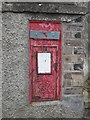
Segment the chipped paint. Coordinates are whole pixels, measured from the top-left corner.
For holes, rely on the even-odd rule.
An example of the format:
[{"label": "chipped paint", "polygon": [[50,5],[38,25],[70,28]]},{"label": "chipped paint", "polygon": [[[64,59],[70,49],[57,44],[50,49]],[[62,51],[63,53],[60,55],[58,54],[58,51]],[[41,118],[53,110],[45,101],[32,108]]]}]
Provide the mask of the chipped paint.
[{"label": "chipped paint", "polygon": [[[30,38],[30,72],[33,67],[34,71],[30,76],[31,83],[30,86],[30,92],[31,90],[30,97],[30,102],[36,101],[35,102],[39,101],[43,101],[54,100],[60,99],[60,93],[61,71],[61,65],[60,61],[61,57],[60,55],[61,51],[60,47],[61,45],[61,36],[60,38],[61,30],[61,23],[56,22],[42,21],[34,21],[30,22],[30,31],[37,31],[36,33],[38,34],[38,31],[43,31],[47,31],[45,35],[45,38],[42,34],[41,37],[39,34],[39,37],[33,36],[34,39],[33,40],[31,35]],[[56,32],[60,33],[58,39],[59,40],[54,40],[54,38],[49,36],[48,38],[48,32],[49,34],[50,32],[52,36],[53,34],[51,33],[57,33]],[[32,58],[33,54],[36,54],[36,58]],[[40,75],[39,77],[37,76]],[[58,81],[57,79],[58,76]],[[58,92],[57,90],[58,88]],[[42,33],[43,35],[43,32]]]},{"label": "chipped paint", "polygon": [[37,4],[40,6],[42,6],[42,4]]}]

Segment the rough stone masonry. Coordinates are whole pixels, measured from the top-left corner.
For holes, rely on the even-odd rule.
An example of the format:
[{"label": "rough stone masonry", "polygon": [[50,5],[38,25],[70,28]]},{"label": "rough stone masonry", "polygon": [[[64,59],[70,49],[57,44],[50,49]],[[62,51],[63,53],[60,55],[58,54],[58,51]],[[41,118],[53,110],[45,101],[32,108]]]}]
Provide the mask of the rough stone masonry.
[{"label": "rough stone masonry", "polygon": [[[79,118],[83,117],[84,111],[84,99],[85,101],[84,92],[84,83],[88,78],[88,24],[87,20],[88,14],[88,4],[86,3],[27,3],[9,2],[5,3],[6,2],[2,3],[2,41],[3,59],[2,72],[3,72],[2,95],[2,117],[5,118],[31,118],[29,117],[38,118],[75,118]],[[53,21],[57,21],[62,23],[62,42],[63,40],[62,47],[62,100],[58,101],[39,102],[34,103],[30,104],[29,99],[29,82],[30,84],[29,75],[29,39],[29,30],[28,28],[30,19],[31,20],[38,20]]]}]

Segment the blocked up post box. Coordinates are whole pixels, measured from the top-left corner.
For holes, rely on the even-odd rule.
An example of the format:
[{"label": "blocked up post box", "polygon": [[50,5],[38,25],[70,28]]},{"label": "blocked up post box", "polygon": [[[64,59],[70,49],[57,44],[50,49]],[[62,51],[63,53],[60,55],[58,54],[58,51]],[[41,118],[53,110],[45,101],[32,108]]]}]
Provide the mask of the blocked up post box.
[{"label": "blocked up post box", "polygon": [[57,100],[61,98],[61,47],[62,41],[61,43],[62,38],[61,23],[57,22],[43,21],[30,21],[29,25],[29,29],[30,35],[29,34],[30,41],[29,39],[30,47],[30,102],[42,101]]}]

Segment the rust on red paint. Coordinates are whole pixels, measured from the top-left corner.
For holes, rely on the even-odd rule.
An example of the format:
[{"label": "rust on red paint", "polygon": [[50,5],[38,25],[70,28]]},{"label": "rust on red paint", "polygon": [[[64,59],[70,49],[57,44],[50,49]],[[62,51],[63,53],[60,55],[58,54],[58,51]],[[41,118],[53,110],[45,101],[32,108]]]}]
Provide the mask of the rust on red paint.
[{"label": "rust on red paint", "polygon": [[[57,100],[61,98],[61,47],[62,43],[61,38],[62,38],[61,23],[57,22],[43,21],[30,21],[29,28],[29,30],[36,31],[48,31],[43,33],[45,36],[43,40],[42,33],[38,32],[40,35],[41,33],[41,37],[36,35],[35,37],[36,38],[32,38],[31,37],[29,42],[30,44],[30,102],[37,101],[42,101]],[[42,71],[48,68],[48,73],[47,71],[43,72],[40,73],[39,71],[38,64],[41,64],[41,63],[39,63],[38,53],[47,53],[45,54],[51,57],[49,58],[47,57],[44,62],[46,62],[48,58],[48,65],[44,66],[46,68],[43,68],[42,69]],[[58,41],[57,38],[59,37],[55,36],[55,35],[59,35],[59,33],[60,31],[60,35]],[[47,34],[48,32],[49,38],[50,39],[45,39],[46,36],[47,38]],[[52,36],[51,37],[52,33],[56,33],[56,34]],[[32,34],[33,37],[34,37],[34,34],[38,34],[36,33]],[[54,39],[51,38],[55,37],[54,38]],[[42,63],[42,66],[43,67],[43,65]],[[50,54],[47,54],[48,53]]]}]

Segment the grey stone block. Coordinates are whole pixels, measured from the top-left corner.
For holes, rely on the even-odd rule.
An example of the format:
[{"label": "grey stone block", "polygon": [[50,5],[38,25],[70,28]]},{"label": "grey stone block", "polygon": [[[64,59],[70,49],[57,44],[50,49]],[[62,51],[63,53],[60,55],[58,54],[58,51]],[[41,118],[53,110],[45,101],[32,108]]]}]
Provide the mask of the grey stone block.
[{"label": "grey stone block", "polygon": [[66,2],[66,4],[62,2],[52,3],[54,2],[47,4],[49,3],[34,3],[20,2],[22,3],[18,2],[20,3],[16,2],[12,2],[14,3],[11,2],[9,3],[3,3],[2,7],[2,11],[5,12],[5,11],[18,12],[36,12],[51,13],[59,13],[74,14],[86,14],[88,10],[88,6],[86,5],[80,6],[76,4],[72,3],[73,4],[67,4]]}]

